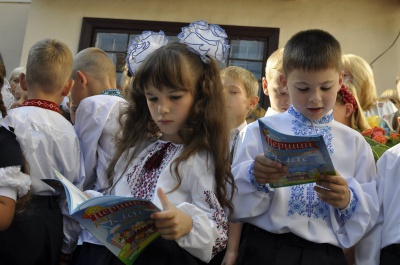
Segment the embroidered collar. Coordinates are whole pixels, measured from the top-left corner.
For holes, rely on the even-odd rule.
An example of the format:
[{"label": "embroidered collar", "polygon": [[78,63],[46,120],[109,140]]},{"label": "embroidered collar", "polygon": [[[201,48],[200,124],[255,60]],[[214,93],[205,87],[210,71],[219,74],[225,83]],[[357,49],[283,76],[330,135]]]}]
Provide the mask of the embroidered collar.
[{"label": "embroidered collar", "polygon": [[39,99],[31,99],[24,101],[22,104],[22,106],[31,106],[38,107],[54,111],[58,113],[59,113],[59,108],[57,104],[53,102],[45,100]]},{"label": "embroidered collar", "polygon": [[321,125],[325,124],[325,125],[333,121],[333,110],[332,110],[322,117],[321,119],[316,121],[312,121],[306,117],[294,108],[293,105],[290,105],[290,107],[287,111],[290,115],[297,119],[306,124],[321,124]]},{"label": "embroidered collar", "polygon": [[319,134],[323,136],[326,145],[329,153],[332,155],[334,151],[332,144],[333,137],[331,132],[332,128],[330,123],[333,121],[333,112],[332,110],[327,114],[323,116],[320,120],[316,121],[312,121],[304,116],[299,112],[291,105],[287,111],[289,115],[293,116],[292,125],[292,130],[295,135],[314,135]]},{"label": "embroidered collar", "polygon": [[103,91],[99,94],[101,95],[105,95],[116,96],[123,98],[125,97],[122,95],[122,91],[118,89],[108,89]]}]

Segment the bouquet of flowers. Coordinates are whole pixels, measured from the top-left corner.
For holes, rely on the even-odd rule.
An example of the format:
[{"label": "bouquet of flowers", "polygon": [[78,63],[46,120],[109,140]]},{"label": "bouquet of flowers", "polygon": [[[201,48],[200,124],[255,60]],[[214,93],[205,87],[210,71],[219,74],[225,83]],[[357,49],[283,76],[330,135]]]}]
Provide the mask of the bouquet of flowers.
[{"label": "bouquet of flowers", "polygon": [[375,161],[376,161],[381,157],[384,152],[400,142],[400,134],[388,131],[388,130],[378,126],[381,125],[381,119],[377,116],[373,116],[367,118],[369,125],[372,127],[361,132],[361,133],[370,145],[374,155]]}]

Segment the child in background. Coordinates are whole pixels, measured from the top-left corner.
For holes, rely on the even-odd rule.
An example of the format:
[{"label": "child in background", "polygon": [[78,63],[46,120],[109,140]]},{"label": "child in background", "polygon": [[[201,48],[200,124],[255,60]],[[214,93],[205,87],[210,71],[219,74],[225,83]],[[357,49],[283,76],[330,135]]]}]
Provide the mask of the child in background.
[{"label": "child in background", "polygon": [[398,205],[400,198],[400,184],[399,180],[400,164],[400,145],[398,144],[385,152],[380,158],[377,163],[378,177],[380,181],[378,193],[379,193],[379,199],[382,204],[381,213],[383,222],[382,222],[380,227],[377,227],[377,235],[379,231],[379,236],[374,237],[369,241],[374,243],[378,240],[380,252],[380,265],[396,265],[400,264],[400,233],[399,229],[400,211]]},{"label": "child in background", "polygon": [[[117,144],[116,154],[109,168],[109,177],[115,182],[110,190],[111,194],[149,199],[163,211],[151,215],[161,236],[147,246],[134,263],[139,264],[204,264],[225,247],[227,239],[227,219],[224,208],[232,212],[231,195],[227,187],[233,184],[233,178],[230,172],[228,131],[225,97],[216,60],[222,62],[226,61],[229,49],[226,43],[226,35],[223,29],[215,25],[210,25],[203,21],[197,21],[182,29],[178,37],[180,43],[167,43],[164,33],[145,32],[130,44],[127,61],[134,78],[129,99],[129,107],[122,111],[121,116],[123,123],[122,135]],[[212,39],[213,43],[204,43],[205,39]]]},{"label": "child in background", "polygon": [[[348,88],[346,85],[342,84],[341,88],[337,94],[336,102],[333,108],[333,115],[335,120],[351,128],[360,132],[370,128],[367,119],[366,119],[359,103],[354,92],[354,95],[353,92],[354,90]],[[353,85],[349,84],[350,88]]]},{"label": "child in background", "polygon": [[[20,146],[11,130],[0,123],[0,231],[4,231],[10,226],[15,214],[21,212],[29,198],[27,194],[30,188],[31,182],[30,178],[27,174],[27,168]],[[6,71],[4,63],[0,53],[0,87],[3,86],[4,78]],[[2,95],[0,92],[0,109],[1,117],[4,118],[7,114],[6,107],[3,102]]]},{"label": "child in background", "polygon": [[[65,44],[55,39],[46,39],[38,42],[32,46],[29,52],[26,73],[20,75],[20,87],[28,92],[28,99],[18,108],[12,109],[4,119],[4,124],[14,128],[17,139],[28,162],[32,184],[31,188],[32,196],[29,215],[16,217],[7,231],[0,233],[0,264],[57,264],[69,258],[76,245],[81,230],[79,225],[69,215],[65,198],[61,199],[56,191],[40,180],[54,176],[53,168],[57,169],[67,178],[81,189],[85,172],[81,172],[81,156],[79,141],[71,124],[59,114],[58,106],[64,96],[68,95],[73,83],[71,76],[73,61],[71,52]],[[24,252],[21,256],[21,239],[28,248],[24,248]]]},{"label": "child in background", "polygon": [[[74,84],[71,90],[71,99],[76,112],[74,128],[79,139],[83,155],[85,168],[85,174],[86,178],[83,187],[84,190],[94,190],[99,192],[103,192],[109,188],[106,170],[114,154],[115,140],[115,135],[119,130],[118,117],[120,108],[126,102],[123,98],[120,90],[116,88],[116,68],[113,62],[104,51],[97,48],[88,48],[81,51],[75,56],[72,77]],[[78,249],[75,251],[72,264],[106,264],[106,260],[102,255],[108,252],[101,242],[98,240],[86,230],[83,230],[80,239]]]},{"label": "child in background", "polygon": [[269,159],[263,154],[259,127],[252,123],[248,126],[244,139],[233,162],[232,171],[238,189],[233,201],[235,206],[234,219],[248,223],[239,251],[238,264],[261,264],[267,260],[271,264],[347,264],[342,248],[348,248],[355,244],[374,224],[378,215],[379,207],[377,199],[374,162],[371,149],[359,133],[333,120],[332,109],[342,82],[341,50],[339,42],[330,34],[321,30],[306,30],[295,34],[286,44],[283,57],[283,66],[285,77],[281,79],[283,87],[287,87],[292,104],[286,112],[261,119],[274,129],[282,133],[292,135],[308,135],[319,134],[323,136],[335,168],[338,175],[320,175],[320,180],[314,183],[272,189],[268,184],[286,175],[288,171],[287,167],[280,163]]},{"label": "child in background", "polygon": [[267,60],[266,64],[265,73],[265,77],[263,77],[262,82],[263,91],[265,95],[269,96],[270,102],[270,106],[267,110],[265,116],[269,116],[284,112],[290,107],[290,100],[288,92],[282,86],[280,80],[284,75],[283,71],[283,67],[282,60],[284,48],[280,48],[272,53]]},{"label": "child in background", "polygon": [[[243,68],[235,66],[231,66],[221,70],[221,76],[222,82],[227,99],[228,120],[230,123],[230,150],[231,158],[234,157],[239,134],[245,127],[247,125],[246,118],[251,111],[257,106],[259,85],[257,78],[249,71]],[[211,264],[235,264],[237,257],[242,228],[242,223],[232,223],[228,222],[228,242],[226,251],[222,252],[214,258]],[[223,258],[221,263],[222,256]]]},{"label": "child in background", "polygon": [[386,127],[391,131],[395,130],[392,127],[392,120],[397,110],[396,106],[391,101],[379,101],[375,84],[372,68],[362,57],[352,54],[345,54],[342,58],[343,62],[344,78],[345,84],[351,83],[354,87],[362,109],[366,118],[375,115],[382,118],[383,124],[379,127]]}]

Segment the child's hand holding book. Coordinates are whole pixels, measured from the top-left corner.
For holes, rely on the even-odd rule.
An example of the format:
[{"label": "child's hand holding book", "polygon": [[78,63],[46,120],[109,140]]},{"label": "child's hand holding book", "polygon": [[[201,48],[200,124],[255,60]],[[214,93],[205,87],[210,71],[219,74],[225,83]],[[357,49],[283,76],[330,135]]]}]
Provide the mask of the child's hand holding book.
[{"label": "child's hand holding book", "polygon": [[320,199],[325,202],[332,206],[341,210],[345,209],[348,205],[350,201],[350,189],[349,191],[347,180],[339,175],[329,175],[321,174],[320,179],[316,181],[316,185],[314,189],[317,193]]},{"label": "child's hand holding book", "polygon": [[280,163],[272,160],[268,158],[263,154],[259,154],[261,155],[256,156],[254,163],[254,173],[255,181],[259,184],[266,184],[275,182],[280,178],[286,176],[288,173],[288,168]]}]

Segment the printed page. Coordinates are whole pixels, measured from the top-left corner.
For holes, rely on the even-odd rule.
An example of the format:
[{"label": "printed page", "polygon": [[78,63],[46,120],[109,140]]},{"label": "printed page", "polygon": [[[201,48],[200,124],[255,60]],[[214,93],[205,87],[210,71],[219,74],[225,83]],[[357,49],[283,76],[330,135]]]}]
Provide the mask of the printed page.
[{"label": "printed page", "polygon": [[79,210],[72,215],[77,221],[98,239],[125,264],[132,264],[147,245],[160,235],[156,230],[154,222],[150,217],[151,213],[160,211],[153,203],[147,200],[138,199],[131,197],[109,196],[96,197],[89,200],[79,206]]},{"label": "printed page", "polygon": [[336,174],[334,167],[324,141],[322,135],[314,135],[302,136],[286,135],[274,130],[267,125],[263,121],[259,120],[259,125],[263,146],[265,156],[272,160],[279,162],[287,166],[289,172],[287,176],[280,178],[276,183],[270,183],[271,187],[276,188],[315,182],[321,173],[331,175]]}]

